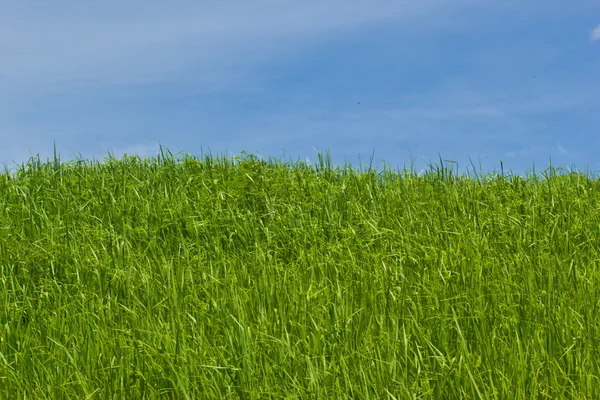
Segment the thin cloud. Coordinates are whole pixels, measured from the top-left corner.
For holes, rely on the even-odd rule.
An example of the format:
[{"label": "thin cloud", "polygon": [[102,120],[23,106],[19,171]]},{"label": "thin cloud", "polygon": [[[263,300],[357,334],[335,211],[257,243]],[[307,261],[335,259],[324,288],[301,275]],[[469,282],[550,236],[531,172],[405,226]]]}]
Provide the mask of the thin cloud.
[{"label": "thin cloud", "polygon": [[528,147],[524,147],[517,150],[512,151],[504,153],[505,156],[510,158],[523,157],[528,157],[534,154],[541,153],[549,146],[539,145],[535,145],[531,143]]},{"label": "thin cloud", "polygon": [[577,154],[566,149],[565,148],[559,141],[556,145],[556,149],[557,149],[560,155],[567,156],[577,156]]},{"label": "thin cloud", "polygon": [[596,26],[591,32],[590,35],[590,39],[593,41],[600,40],[600,25]]},{"label": "thin cloud", "polygon": [[[51,7],[38,3],[12,2],[5,6],[0,17],[0,46],[3,50],[3,61],[0,66],[0,76],[8,81],[31,84],[53,82],[61,84],[84,80],[89,83],[126,83],[162,79],[186,69],[199,68],[198,75],[206,75],[209,83],[215,76],[225,75],[221,80],[228,80],[228,69],[238,69],[271,56],[273,52],[289,49],[291,45],[301,45],[342,34],[350,29],[388,20],[416,23],[413,18],[424,15],[431,15],[449,8],[446,2],[440,0],[410,1],[373,0],[369,3],[357,0],[309,0],[293,5],[274,0],[201,3],[190,1],[181,1],[176,4],[159,2],[134,2],[127,5],[115,0],[107,0],[95,6],[89,3],[84,6],[62,1],[53,2]],[[462,0],[452,3],[452,8],[470,4],[476,0]]]}]

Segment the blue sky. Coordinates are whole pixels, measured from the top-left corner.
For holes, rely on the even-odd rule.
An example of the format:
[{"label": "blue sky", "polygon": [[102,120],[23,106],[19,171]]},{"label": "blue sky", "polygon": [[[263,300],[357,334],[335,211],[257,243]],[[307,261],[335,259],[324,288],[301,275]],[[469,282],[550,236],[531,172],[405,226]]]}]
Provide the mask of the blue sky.
[{"label": "blue sky", "polygon": [[64,1],[1,0],[0,21],[0,164],[13,169],[33,155],[51,158],[55,142],[62,159],[102,159],[110,152],[119,158],[125,153],[153,157],[161,144],[173,152],[238,154],[243,150],[266,157],[316,161],[317,152],[329,150],[336,164],[352,163],[385,160],[393,169],[409,165],[411,158],[419,169],[442,158],[456,161],[461,172],[470,167],[470,159],[485,172],[498,171],[502,159],[505,170],[523,174],[535,165],[536,172],[547,168],[551,158],[556,167],[600,170],[600,2],[589,0],[453,0],[303,0],[226,0]]}]

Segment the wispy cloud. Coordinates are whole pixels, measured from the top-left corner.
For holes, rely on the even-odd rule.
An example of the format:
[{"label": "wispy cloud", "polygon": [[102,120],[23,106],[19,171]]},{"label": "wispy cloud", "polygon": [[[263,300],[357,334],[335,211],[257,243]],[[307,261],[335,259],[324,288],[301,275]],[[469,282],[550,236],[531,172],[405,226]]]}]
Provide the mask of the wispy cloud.
[{"label": "wispy cloud", "polygon": [[515,150],[504,153],[505,156],[510,158],[521,157],[526,157],[528,158],[534,155],[538,155],[547,154],[547,150],[554,147],[547,143],[540,143],[536,144],[530,143],[529,146],[523,147],[517,150]]},{"label": "wispy cloud", "polygon": [[590,39],[593,41],[600,40],[600,25],[599,25],[593,29],[590,34]]},{"label": "wispy cloud", "polygon": [[[403,21],[409,25],[414,17],[450,7],[443,0],[426,0],[418,2],[406,0],[374,0],[367,2],[356,0],[309,0],[294,4],[272,0],[201,3],[189,0],[168,3],[139,1],[127,2],[108,0],[103,2],[82,4],[60,1],[53,2],[51,7],[38,2],[34,8],[29,2],[11,2],[4,6],[0,21],[0,43],[3,50],[3,61],[0,65],[0,77],[14,82],[29,83],[51,82],[70,83],[74,81],[123,83],[172,78],[176,74],[192,69],[198,77],[207,76],[206,83],[234,79],[240,64],[246,65],[261,60],[274,51],[285,49],[291,44],[301,46],[316,40],[330,40],[350,28],[390,20]],[[453,8],[475,0],[460,0],[452,3]]]},{"label": "wispy cloud", "polygon": [[564,148],[562,144],[559,141],[556,145],[556,149],[557,149],[560,155],[573,156],[577,156],[576,154]]}]

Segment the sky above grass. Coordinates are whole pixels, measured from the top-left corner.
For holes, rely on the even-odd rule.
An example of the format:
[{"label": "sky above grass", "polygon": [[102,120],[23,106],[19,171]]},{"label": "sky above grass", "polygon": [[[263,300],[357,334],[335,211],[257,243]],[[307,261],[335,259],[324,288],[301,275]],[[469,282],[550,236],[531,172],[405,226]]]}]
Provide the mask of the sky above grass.
[{"label": "sky above grass", "polygon": [[245,150],[265,157],[315,161],[318,151],[329,151],[335,164],[384,161],[395,170],[414,162],[418,169],[441,159],[456,161],[461,172],[474,165],[486,172],[504,170],[522,174],[547,168],[551,159],[555,167],[600,171],[600,3],[592,0],[450,0],[329,0],[123,1],[3,1],[0,16],[0,164],[12,169],[38,154],[43,160],[52,156],[55,143],[62,159],[102,159],[109,154],[154,156],[162,144],[174,153],[229,155]]}]

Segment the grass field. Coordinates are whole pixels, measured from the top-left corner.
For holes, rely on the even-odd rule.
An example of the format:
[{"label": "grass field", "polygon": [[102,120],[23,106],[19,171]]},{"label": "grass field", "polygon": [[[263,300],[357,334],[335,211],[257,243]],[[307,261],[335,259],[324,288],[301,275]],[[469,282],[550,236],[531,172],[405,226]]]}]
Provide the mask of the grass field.
[{"label": "grass field", "polygon": [[442,165],[432,165],[427,173],[333,167],[326,155],[315,164],[263,161],[247,153],[238,158],[174,156],[167,151],[152,160],[129,157],[98,162],[30,161],[15,174],[0,174],[0,399],[34,398],[327,399],[600,399],[600,181],[590,176],[547,169],[542,175],[523,177],[505,174],[460,176]]}]

